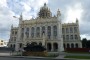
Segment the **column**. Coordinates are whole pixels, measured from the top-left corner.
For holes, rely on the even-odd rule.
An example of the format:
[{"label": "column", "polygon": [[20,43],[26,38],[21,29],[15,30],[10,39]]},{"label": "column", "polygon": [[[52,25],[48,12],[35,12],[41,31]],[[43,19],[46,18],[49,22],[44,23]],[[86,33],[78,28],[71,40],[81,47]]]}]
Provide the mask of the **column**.
[{"label": "column", "polygon": [[46,38],[48,38],[47,33],[47,26],[45,26],[45,34]]},{"label": "column", "polygon": [[34,27],[34,38],[36,38],[36,27]]},{"label": "column", "polygon": [[15,45],[15,51],[19,51],[19,44],[17,42]]},{"label": "column", "polygon": [[53,26],[51,26],[51,40],[53,40]]},{"label": "column", "polygon": [[29,39],[31,36],[31,26],[29,29]]},{"label": "column", "polygon": [[40,25],[40,37],[42,37],[42,27]]},{"label": "column", "polygon": [[55,51],[53,49],[53,43],[51,43],[51,52]]}]

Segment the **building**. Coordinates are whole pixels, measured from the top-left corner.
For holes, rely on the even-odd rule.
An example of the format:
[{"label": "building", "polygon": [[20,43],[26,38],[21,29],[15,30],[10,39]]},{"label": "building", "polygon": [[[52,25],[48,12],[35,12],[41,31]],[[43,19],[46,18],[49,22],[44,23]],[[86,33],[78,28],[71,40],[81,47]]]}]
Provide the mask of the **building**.
[{"label": "building", "polygon": [[1,39],[0,40],[0,47],[7,47],[8,42]]},{"label": "building", "polygon": [[46,47],[47,51],[58,52],[64,51],[64,48],[82,48],[82,46],[80,38],[79,27],[79,23],[77,19],[75,23],[68,23],[62,24],[61,19],[61,14],[58,8],[57,13],[55,16],[52,16],[52,14],[50,10],[45,3],[44,6],[40,8],[40,10],[38,14],[38,17],[34,19],[33,18],[29,20],[23,20],[23,17],[21,13],[19,20],[19,25],[20,26],[16,27],[11,26],[11,31],[10,38],[8,46],[11,47],[15,48],[16,51],[18,51],[22,49],[23,47],[29,43],[30,45],[30,43],[34,43],[42,45]]}]

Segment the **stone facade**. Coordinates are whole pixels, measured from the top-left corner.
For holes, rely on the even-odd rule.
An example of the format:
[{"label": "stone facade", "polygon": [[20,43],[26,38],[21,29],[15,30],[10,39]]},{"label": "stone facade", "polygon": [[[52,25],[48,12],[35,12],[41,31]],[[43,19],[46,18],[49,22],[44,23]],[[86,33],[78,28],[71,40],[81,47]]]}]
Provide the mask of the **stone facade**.
[{"label": "stone facade", "polygon": [[[38,17],[34,19],[33,18],[29,20],[23,20],[23,18],[22,14],[20,15],[19,22],[19,26],[17,27],[11,27],[11,33],[9,42],[8,46],[10,47],[14,47],[16,51],[22,50],[23,47],[28,43],[36,42],[34,43],[39,44],[40,44],[46,47],[47,51],[54,51],[59,52],[64,51],[64,48],[81,48],[82,46],[80,39],[79,27],[78,20],[76,20],[76,23],[74,23],[62,24],[61,19],[61,14],[58,8],[57,15],[53,17],[52,18],[52,13],[51,13],[49,8],[48,8],[45,3],[43,7],[41,7],[39,14],[38,12]],[[17,31],[17,35],[16,33]]]}]

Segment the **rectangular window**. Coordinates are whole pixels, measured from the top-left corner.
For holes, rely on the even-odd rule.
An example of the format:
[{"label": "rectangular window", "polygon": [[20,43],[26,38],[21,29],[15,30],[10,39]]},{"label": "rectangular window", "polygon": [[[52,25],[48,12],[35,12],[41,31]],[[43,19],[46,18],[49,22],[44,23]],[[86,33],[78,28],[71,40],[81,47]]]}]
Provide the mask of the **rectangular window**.
[{"label": "rectangular window", "polygon": [[3,45],[3,43],[0,44]]},{"label": "rectangular window", "polygon": [[66,29],[66,33],[69,33],[69,29],[67,27]]},{"label": "rectangular window", "polygon": [[65,35],[63,35],[63,40],[65,40]]},{"label": "rectangular window", "polygon": [[65,33],[65,29],[63,27],[62,29],[62,33]]},{"label": "rectangular window", "polygon": [[70,27],[70,33],[73,33],[73,29],[74,28]]},{"label": "rectangular window", "polygon": [[72,36],[71,34],[70,39],[73,40],[73,35]]},{"label": "rectangular window", "polygon": [[69,40],[69,35],[66,35],[66,40]]},{"label": "rectangular window", "polygon": [[74,33],[77,33],[77,27],[74,27]]},{"label": "rectangular window", "polygon": [[79,36],[75,35],[75,39],[78,39],[78,37]]},{"label": "rectangular window", "polygon": [[15,36],[17,33],[17,31],[15,31]]}]

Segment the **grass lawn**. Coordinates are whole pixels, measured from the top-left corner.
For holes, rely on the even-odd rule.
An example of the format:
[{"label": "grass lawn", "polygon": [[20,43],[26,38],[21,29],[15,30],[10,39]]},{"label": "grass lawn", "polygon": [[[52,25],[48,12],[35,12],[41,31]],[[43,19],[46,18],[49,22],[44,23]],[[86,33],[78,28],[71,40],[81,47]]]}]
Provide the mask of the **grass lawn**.
[{"label": "grass lawn", "polygon": [[90,54],[90,52],[68,52],[66,53],[70,53],[81,54]]},{"label": "grass lawn", "polygon": [[90,59],[90,56],[66,56],[63,58],[71,58],[82,59]]}]

